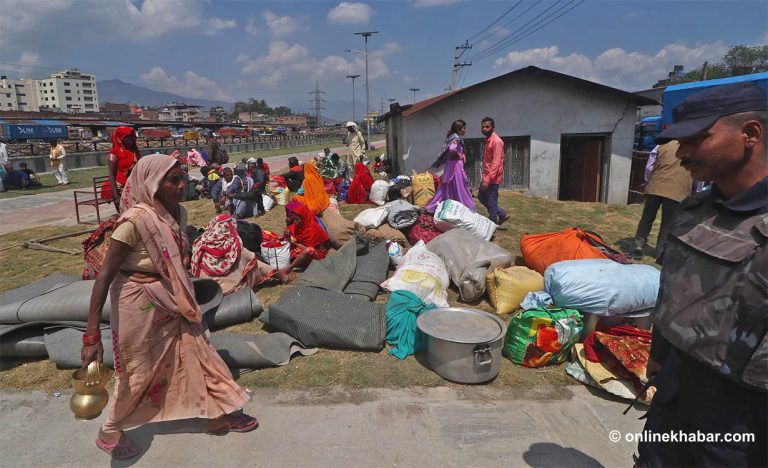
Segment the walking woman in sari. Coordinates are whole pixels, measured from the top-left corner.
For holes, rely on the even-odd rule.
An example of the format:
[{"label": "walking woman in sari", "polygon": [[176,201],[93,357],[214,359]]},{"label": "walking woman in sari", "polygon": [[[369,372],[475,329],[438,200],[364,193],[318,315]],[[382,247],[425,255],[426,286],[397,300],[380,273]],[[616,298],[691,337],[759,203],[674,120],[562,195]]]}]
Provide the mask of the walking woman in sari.
[{"label": "walking woman in sari", "polygon": [[296,268],[306,267],[313,260],[323,260],[331,248],[330,238],[320,223],[316,215],[305,205],[299,201],[293,200],[286,205],[286,230],[284,234],[284,240],[292,242],[290,254],[291,264],[282,271],[285,275],[289,274]]},{"label": "walking woman in sari", "polygon": [[140,159],[130,176],[123,195],[128,208],[120,217],[102,268],[93,289],[81,356],[84,367],[94,360],[102,362],[103,351],[99,328],[100,315],[108,293],[111,299],[110,317],[115,368],[115,386],[107,418],[100,429],[96,442],[98,447],[117,459],[134,458],[141,450],[123,434],[123,430],[148,423],[193,418],[208,419],[208,432],[216,434],[254,430],[258,425],[256,419],[237,412],[248,399],[244,390],[235,383],[228,368],[208,340],[201,324],[201,313],[182,259],[189,243],[183,228],[186,224],[186,211],[180,204],[184,186],[180,163],[165,154]]},{"label": "walking woman in sari", "polygon": [[367,166],[360,162],[356,162],[354,168],[354,177],[347,193],[347,202],[350,204],[362,204],[368,202],[370,191],[374,181]]},{"label": "walking woman in sari", "polygon": [[122,191],[132,170],[141,156],[140,152],[137,145],[137,135],[131,127],[121,126],[115,129],[112,134],[112,147],[107,157],[107,162],[109,181],[104,183],[102,187],[102,197],[113,199],[116,209],[120,210],[120,200]]},{"label": "walking woman in sari", "polygon": [[463,136],[466,130],[466,123],[462,120],[456,120],[452,124],[438,158],[430,170],[434,173],[441,176],[441,182],[432,199],[424,209],[429,213],[434,213],[439,203],[448,199],[457,201],[476,213],[476,208],[472,195],[469,182],[464,169],[466,158],[464,151]]}]

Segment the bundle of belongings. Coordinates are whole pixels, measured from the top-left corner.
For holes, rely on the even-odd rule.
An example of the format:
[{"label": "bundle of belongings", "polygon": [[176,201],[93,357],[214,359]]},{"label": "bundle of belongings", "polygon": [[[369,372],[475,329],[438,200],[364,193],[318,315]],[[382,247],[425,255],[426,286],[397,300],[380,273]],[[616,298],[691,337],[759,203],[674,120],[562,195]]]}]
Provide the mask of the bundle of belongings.
[{"label": "bundle of belongings", "polygon": [[600,326],[585,339],[583,344],[577,344],[574,348],[574,359],[566,368],[566,372],[578,381],[595,388],[601,389],[613,395],[630,400],[637,400],[642,403],[649,404],[656,389],[650,384],[646,373],[651,343],[651,332],[626,325],[619,326]]},{"label": "bundle of belongings", "polygon": [[385,321],[386,313],[384,305],[373,302],[379,291],[379,284],[386,279],[389,263],[385,243],[376,244],[356,233],[337,251],[329,253],[322,261],[312,261],[293,287],[284,293],[260,318],[263,323],[292,336],[306,346],[367,350],[381,350],[384,345],[386,328]]},{"label": "bundle of belongings", "polygon": [[[22,287],[0,294],[0,356],[4,359],[37,357],[48,358],[61,368],[79,368],[83,364],[80,355],[83,333],[86,327],[94,280],[85,281],[73,276],[52,275]],[[294,338],[284,333],[274,333],[267,335],[244,335],[219,331],[211,334],[210,340],[231,368],[252,369],[286,365],[293,354],[310,355],[318,350],[305,347]],[[212,331],[251,321],[262,312],[262,307],[252,289],[243,289],[225,297],[217,283],[208,279],[194,279],[193,283],[195,297],[203,314],[203,326]],[[115,366],[109,320],[111,307],[109,297],[103,308],[100,327],[105,364],[110,367]]]},{"label": "bundle of belongings", "polygon": [[527,266],[543,275],[549,265],[564,260],[589,259],[610,259],[623,264],[629,263],[628,259],[620,252],[607,245],[597,233],[576,227],[566,229],[558,233],[530,234],[521,236],[520,243],[520,250]]}]

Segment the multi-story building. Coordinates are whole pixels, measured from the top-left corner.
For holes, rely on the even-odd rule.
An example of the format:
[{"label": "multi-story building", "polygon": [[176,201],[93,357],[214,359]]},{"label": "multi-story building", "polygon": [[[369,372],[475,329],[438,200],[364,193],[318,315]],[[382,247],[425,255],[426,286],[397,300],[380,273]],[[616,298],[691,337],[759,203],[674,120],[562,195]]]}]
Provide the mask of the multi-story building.
[{"label": "multi-story building", "polygon": [[256,112],[238,112],[238,119],[241,123],[245,123],[264,124],[268,123],[270,117],[264,114]]},{"label": "multi-story building", "polygon": [[307,115],[290,115],[288,116],[278,116],[272,117],[272,123],[274,124],[283,125],[291,127],[307,127]]},{"label": "multi-story building", "polygon": [[188,105],[184,103],[171,102],[162,107],[158,114],[159,120],[163,121],[192,122],[198,121],[201,119],[206,119],[209,115],[207,111],[203,111],[201,106]]},{"label": "multi-story building", "polygon": [[40,109],[59,109],[65,112],[75,113],[100,112],[95,75],[81,72],[75,68],[51,74],[49,78],[37,80],[37,88]]},{"label": "multi-story building", "polygon": [[17,80],[9,79],[5,76],[0,76],[0,111],[7,111],[11,110],[22,111],[31,111],[35,112],[39,110],[39,104],[36,80],[26,79],[21,79]]}]

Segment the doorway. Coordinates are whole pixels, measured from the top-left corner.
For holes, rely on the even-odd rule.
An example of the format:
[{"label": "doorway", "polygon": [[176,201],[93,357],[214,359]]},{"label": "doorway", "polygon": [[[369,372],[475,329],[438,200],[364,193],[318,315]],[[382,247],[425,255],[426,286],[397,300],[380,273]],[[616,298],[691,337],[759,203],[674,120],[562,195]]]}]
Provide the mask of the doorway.
[{"label": "doorway", "polygon": [[591,202],[596,202],[604,199],[601,188],[607,176],[607,170],[603,156],[606,145],[606,137],[602,135],[561,135],[560,153],[559,200],[567,200]]}]

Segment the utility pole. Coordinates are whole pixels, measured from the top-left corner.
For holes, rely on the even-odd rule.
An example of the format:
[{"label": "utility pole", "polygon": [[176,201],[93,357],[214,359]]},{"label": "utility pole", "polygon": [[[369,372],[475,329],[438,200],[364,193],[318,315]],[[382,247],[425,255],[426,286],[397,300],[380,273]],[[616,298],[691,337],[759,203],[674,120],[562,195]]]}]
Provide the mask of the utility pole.
[{"label": "utility pole", "polygon": [[327,94],[319,89],[318,81],[316,79],[316,85],[315,90],[309,93],[310,95],[314,95],[314,99],[311,99],[310,102],[314,102],[314,107],[316,123],[316,127],[320,127],[321,123],[320,119],[321,117],[321,109],[324,109],[324,107],[321,107],[321,103],[325,101],[325,100],[321,98],[320,94]]},{"label": "utility pole", "polygon": [[409,90],[413,92],[413,102],[415,105],[416,93],[417,91],[421,91],[420,90],[419,88],[410,88]]},{"label": "utility pole", "polygon": [[705,61],[702,67],[702,80],[707,80],[708,72],[708,61]]},{"label": "utility pole", "polygon": [[378,33],[378,31],[368,31],[364,32],[357,32],[353,34],[357,35],[361,35],[364,39],[365,43],[365,75],[366,99],[366,113],[367,135],[367,141],[371,142],[370,141],[370,107],[369,103],[370,97],[369,78],[368,67],[368,38],[374,34]]},{"label": "utility pole", "polygon": [[349,75],[345,76],[352,79],[352,121],[356,123],[355,114],[355,79],[361,76],[358,74],[354,74],[353,75]]},{"label": "utility pole", "polygon": [[456,85],[456,80],[458,72],[460,69],[466,66],[470,66],[473,64],[471,62],[467,63],[467,62],[462,63],[460,60],[466,50],[472,49],[472,47],[467,40],[465,43],[459,46],[455,47],[455,53],[454,62],[452,67],[451,80],[450,90],[454,90]]}]

